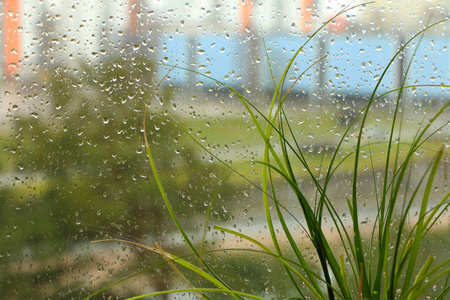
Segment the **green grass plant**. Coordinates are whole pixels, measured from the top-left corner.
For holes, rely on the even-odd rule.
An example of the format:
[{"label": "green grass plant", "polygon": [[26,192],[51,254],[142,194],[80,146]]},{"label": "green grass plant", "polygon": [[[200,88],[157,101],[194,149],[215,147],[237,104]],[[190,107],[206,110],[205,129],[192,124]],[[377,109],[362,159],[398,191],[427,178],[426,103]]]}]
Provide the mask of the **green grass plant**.
[{"label": "green grass plant", "polygon": [[[423,250],[423,241],[440,219],[445,218],[450,204],[450,191],[437,200],[432,198],[435,181],[444,160],[446,149],[444,145],[436,148],[436,141],[430,143],[434,135],[449,124],[436,124],[449,110],[450,102],[444,102],[434,114],[423,119],[411,139],[405,140],[403,136],[403,117],[409,89],[431,85],[407,85],[406,80],[399,87],[380,96],[376,93],[387,72],[396,59],[411,42],[445,20],[430,25],[419,32],[403,45],[388,63],[366,105],[348,125],[328,158],[317,156],[312,164],[289,121],[288,111],[283,108],[289,92],[302,75],[292,85],[286,93],[282,92],[290,69],[296,57],[308,43],[329,23],[331,19],[312,35],[304,45],[299,48],[288,63],[281,78],[277,81],[273,77],[274,95],[266,113],[235,89],[217,80],[215,82],[231,90],[241,102],[263,142],[262,155],[239,166],[233,166],[210,151],[189,130],[183,129],[200,147],[229,170],[228,180],[234,173],[245,178],[252,186],[261,191],[264,215],[271,244],[263,243],[256,238],[236,230],[215,225],[214,229],[228,235],[233,235],[258,247],[258,253],[278,261],[284,272],[286,281],[295,296],[290,299],[397,299],[416,299],[433,288],[437,299],[444,299],[450,293],[450,257],[436,258],[431,256],[421,261],[420,254]],[[145,144],[151,168],[157,185],[172,219],[198,264],[168,252],[159,246],[155,247],[118,240],[109,240],[134,244],[164,257],[178,275],[185,281],[188,288],[154,292],[131,298],[137,299],[169,293],[180,293],[193,292],[203,299],[215,299],[217,295],[225,294],[236,299],[265,299],[250,291],[245,292],[235,289],[222,278],[220,268],[215,268],[205,257],[206,253],[228,250],[232,253],[244,253],[253,249],[234,249],[206,250],[203,243],[195,244],[183,228],[168,198],[151,150],[151,144],[145,134]],[[360,197],[360,178],[364,163],[374,167],[373,149],[384,149],[383,154],[381,179],[373,172],[373,195],[377,211],[370,223],[371,229],[369,236],[365,236],[362,228],[364,221],[359,218],[364,209]],[[396,94],[396,99],[393,104],[387,141],[371,143],[362,139],[374,105],[381,99]],[[351,174],[351,185],[346,203],[351,222],[345,221],[336,203],[343,199],[336,199],[329,191],[336,173],[345,166]],[[320,271],[308,261],[303,242],[298,239],[288,223],[288,219],[294,219],[305,231],[317,258]],[[417,153],[427,147],[436,149],[422,175],[414,169]],[[290,203],[277,192],[275,176],[281,178],[290,188],[299,209],[288,209]],[[310,182],[317,190],[315,199],[308,199],[299,183],[299,165],[309,176]],[[324,219],[331,220],[343,253],[336,253],[325,231],[329,226]],[[260,183],[243,175],[248,165],[259,165],[261,169]],[[197,287],[181,274],[186,270],[202,278],[208,284]],[[351,131],[357,129],[355,143],[348,147],[345,156],[341,152]],[[319,181],[317,171],[312,166],[320,162],[323,176]],[[214,206],[213,200],[210,213],[206,216],[204,238]],[[282,234],[287,239],[289,252],[280,243]],[[282,232],[277,232],[276,219],[280,224]],[[435,85],[437,89],[450,87],[449,85]],[[355,7],[346,7],[338,15],[343,13]],[[154,93],[146,106],[145,117]],[[410,187],[413,176],[417,183]],[[411,62],[404,74],[406,79]],[[147,127],[145,119],[143,125],[146,134]],[[268,69],[272,68],[267,57]]]}]

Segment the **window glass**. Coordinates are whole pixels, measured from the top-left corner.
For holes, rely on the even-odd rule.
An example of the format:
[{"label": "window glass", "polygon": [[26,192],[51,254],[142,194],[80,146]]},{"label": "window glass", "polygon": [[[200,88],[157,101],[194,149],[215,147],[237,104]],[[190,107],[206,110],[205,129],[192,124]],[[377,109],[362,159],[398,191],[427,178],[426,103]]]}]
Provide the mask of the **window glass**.
[{"label": "window glass", "polygon": [[[399,272],[417,274],[429,255],[435,257],[434,267],[448,259],[448,155],[450,78],[449,23],[440,21],[449,16],[449,1],[385,1],[363,4],[347,1],[146,0],[52,1],[9,0],[2,2],[0,105],[0,267],[0,290],[6,299],[43,298],[81,299],[90,296],[117,299],[176,289],[221,287],[182,265],[168,263],[163,251],[177,256],[226,282],[226,288],[268,299],[329,296],[343,294],[358,295],[362,288],[365,297],[376,290],[378,261],[397,261],[411,240],[411,255],[417,255],[417,264],[409,267],[407,260]],[[434,299],[449,287],[444,276],[422,294]],[[201,292],[166,294],[157,299],[201,299]],[[331,273],[340,268],[349,281],[347,292]],[[230,299],[230,294],[212,292],[210,299]],[[414,234],[427,234],[415,244]],[[358,258],[359,244],[365,255]],[[359,259],[364,260],[364,269],[360,269]],[[394,292],[403,295],[401,286]]]}]

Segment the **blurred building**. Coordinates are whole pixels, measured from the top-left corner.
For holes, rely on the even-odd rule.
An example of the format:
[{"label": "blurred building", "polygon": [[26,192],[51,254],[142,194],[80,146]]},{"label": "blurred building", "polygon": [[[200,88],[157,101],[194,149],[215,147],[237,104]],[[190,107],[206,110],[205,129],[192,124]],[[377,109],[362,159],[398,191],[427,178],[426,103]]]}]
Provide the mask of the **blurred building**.
[{"label": "blurred building", "polygon": [[[265,56],[262,38],[266,38],[271,52],[281,50],[277,57],[281,65],[285,65],[288,59],[308,36],[352,1],[298,0],[287,1],[275,0],[260,2],[245,0],[228,1],[222,0],[168,1],[136,0],[67,1],[62,0],[54,1],[9,0],[3,2],[3,45],[2,54],[3,60],[2,73],[9,77],[17,72],[23,78],[40,76],[41,72],[53,70],[56,65],[74,69],[83,64],[94,64],[116,57],[132,60],[141,57],[157,62],[180,65],[201,71],[210,64],[215,66],[212,76],[222,79],[243,74],[249,76],[238,85],[255,84],[255,79],[264,76],[257,65]],[[376,48],[385,42],[387,57],[391,56],[405,38],[425,25],[448,15],[448,5],[447,1],[419,1],[413,5],[395,6],[387,0],[358,7],[342,14],[326,26],[317,45],[312,44],[311,56],[298,68],[303,70],[319,58],[332,51],[353,52],[350,48],[352,40]],[[440,26],[430,34],[437,37],[442,52],[446,49],[448,27]],[[318,82],[322,86],[324,81],[336,79],[322,79],[312,76],[310,81],[303,80],[309,87],[311,82]],[[368,58],[375,49],[366,49],[363,59],[367,60],[363,69],[371,64]],[[179,82],[192,81],[192,75],[180,75]],[[340,49],[332,45],[339,37],[343,38]],[[354,51],[360,53],[363,45]],[[370,42],[363,42],[367,38],[372,38]],[[348,85],[347,90],[353,89],[352,85]],[[346,85],[338,82],[336,86]],[[234,68],[233,64],[241,64]]]}]

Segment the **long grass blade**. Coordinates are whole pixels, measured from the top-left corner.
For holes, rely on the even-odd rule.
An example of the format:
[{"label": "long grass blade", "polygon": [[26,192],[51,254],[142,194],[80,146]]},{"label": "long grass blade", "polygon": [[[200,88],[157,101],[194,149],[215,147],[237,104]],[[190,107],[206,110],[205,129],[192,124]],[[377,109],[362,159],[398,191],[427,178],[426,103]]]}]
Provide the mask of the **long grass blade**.
[{"label": "long grass blade", "polygon": [[[416,34],[403,45],[392,58],[384,70],[373,91],[368,104],[362,117],[360,128],[361,133],[358,137],[356,146],[354,167],[353,174],[352,201],[354,211],[353,215],[354,217],[353,224],[355,235],[354,240],[356,251],[356,256],[358,264],[363,263],[362,276],[364,276],[363,283],[363,287],[364,297],[371,298],[372,296],[372,291],[368,279],[365,274],[367,274],[364,257],[364,251],[362,247],[362,239],[359,229],[359,225],[357,209],[357,186],[359,159],[361,144],[362,132],[364,130],[370,107],[374,101],[376,93],[389,68],[397,57],[415,38],[423,33],[427,30],[448,20],[445,19],[429,25]],[[386,205],[386,199],[383,195],[380,207],[381,208],[380,221],[380,232],[379,237],[380,241],[379,248],[378,268],[377,268],[373,291],[374,296],[378,299],[380,296],[382,275],[386,265],[388,237],[389,238],[388,232],[390,221],[390,215],[385,217],[384,209]],[[388,209],[388,214],[394,211]],[[396,196],[392,195],[391,199],[395,199]],[[390,148],[388,148],[388,156],[390,152]],[[383,193],[385,194],[386,190],[384,188]]]},{"label": "long grass blade", "polygon": [[[153,174],[161,195],[168,211],[178,230],[183,237],[185,241],[196,256],[202,264],[204,266],[213,274],[214,278],[220,282],[223,288],[230,289],[220,278],[206,262],[202,258],[190,240],[183,228],[176,215],[168,198],[164,188],[161,181],[157,168],[154,161],[147,135],[146,124],[146,119],[148,108],[150,105],[150,103],[163,80],[164,80],[173,69],[173,67],[163,78],[158,85],[151,96],[145,108],[144,115],[143,127],[144,133],[144,140],[148,158]],[[237,299],[242,299],[237,295],[232,295]]]},{"label": "long grass blade", "polygon": [[277,258],[280,262],[292,271],[314,294],[317,298],[318,299],[324,299],[322,295],[317,291],[311,283],[294,268],[289,264],[282,257],[278,256],[266,246],[260,242],[253,238],[242,233],[232,230],[219,226],[215,225],[214,228],[221,231],[232,234],[247,240],[257,245],[265,251],[270,254]]},{"label": "long grass blade", "polygon": [[408,289],[410,284],[411,279],[416,265],[416,260],[419,250],[423,232],[425,227],[424,220],[426,214],[428,203],[434,180],[437,170],[442,158],[443,154],[443,149],[442,147],[434,160],[434,163],[429,175],[428,181],[425,189],[418,217],[417,226],[415,230],[415,238],[414,238],[411,252],[409,262],[403,284],[402,292]]},{"label": "long grass blade", "polygon": [[189,289],[178,289],[174,290],[162,291],[140,295],[135,297],[127,298],[127,300],[135,300],[140,299],[162,295],[182,293],[191,293],[189,292],[197,293],[201,293],[206,292],[226,294],[230,295],[234,297],[238,296],[241,297],[245,297],[251,299],[259,300],[263,300],[265,299],[248,293],[236,291],[231,291],[226,289],[208,288],[197,288],[191,289],[193,288]]},{"label": "long grass blade", "polygon": [[427,276],[427,274],[434,260],[434,257],[429,256],[419,272],[413,284],[413,288],[409,294],[408,300],[412,300],[417,299],[417,294],[420,290],[420,288],[424,282]]},{"label": "long grass blade", "polygon": [[[411,296],[411,299],[417,299],[420,294],[421,294],[431,286],[435,284],[436,281],[441,279],[445,276],[450,277],[450,267],[444,268],[450,265],[450,259],[448,259],[443,262],[437,266],[425,273],[422,280],[418,281],[407,290],[403,293],[401,295],[399,299],[404,300]],[[442,296],[448,293],[449,291],[448,289],[444,289],[441,295]],[[415,290],[416,286],[421,286],[419,290]],[[411,291],[416,291],[412,296]],[[437,273],[434,277],[430,277],[436,273]],[[439,273],[436,272],[440,271]],[[424,279],[427,278],[427,280]]]},{"label": "long grass blade", "polygon": [[95,242],[118,242],[125,243],[137,246],[142,248],[159,254],[163,256],[168,260],[172,262],[175,262],[183,266],[196,273],[205,279],[209,281],[215,285],[219,288],[230,292],[233,297],[238,297],[236,293],[232,293],[234,292],[220,280],[219,280],[213,276],[194,265],[183,259],[161,249],[162,248],[152,247],[140,243],[117,239],[110,239],[106,240],[100,240]]}]

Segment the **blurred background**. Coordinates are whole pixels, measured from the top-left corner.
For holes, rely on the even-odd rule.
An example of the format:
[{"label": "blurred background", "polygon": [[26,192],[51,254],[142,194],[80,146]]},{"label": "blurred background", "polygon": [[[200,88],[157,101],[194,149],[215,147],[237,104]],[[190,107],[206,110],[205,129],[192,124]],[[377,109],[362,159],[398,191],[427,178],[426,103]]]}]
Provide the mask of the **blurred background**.
[{"label": "blurred background", "polygon": [[[153,245],[154,240],[176,253],[186,253],[185,245],[167,213],[148,164],[143,137],[143,113],[150,96],[171,66],[178,65],[162,83],[149,109],[148,132],[161,176],[178,215],[195,242],[199,242],[206,226],[208,247],[242,247],[242,243],[214,232],[211,225],[234,226],[261,234],[265,217],[260,209],[261,193],[239,175],[223,181],[229,170],[210,154],[200,149],[182,129],[186,130],[216,156],[235,166],[260,157],[264,144],[240,102],[223,84],[235,88],[263,110],[269,105],[275,88],[272,77],[278,80],[292,56],[322,24],[349,5],[363,2],[314,0],[294,1],[153,0],[47,1],[4,0],[1,4],[1,20],[0,139],[0,291],[5,299],[80,299],[120,279],[164,262],[162,258],[128,245],[113,243],[90,244],[94,239],[119,238]],[[450,1],[406,1],[379,1],[357,7],[338,16],[308,42],[294,62],[282,89],[285,93],[300,75],[300,79],[291,89],[287,104],[294,129],[302,139],[311,164],[318,166],[369,98],[390,60],[409,39],[426,26],[450,16]],[[378,89],[378,94],[397,88],[404,79],[407,84],[450,84],[449,24],[441,23],[408,45],[394,60]],[[228,275],[233,284],[281,298],[289,294],[282,281],[266,274],[282,270],[271,261],[249,255],[232,256],[222,253],[220,264],[232,266]],[[106,290],[98,298],[121,298],[183,285],[167,266],[160,266]],[[413,134],[430,103],[432,112],[450,99],[449,87],[419,87],[408,90],[406,135]],[[374,109],[366,137],[374,142],[387,139],[390,104],[397,95],[387,94]],[[335,199],[345,199],[349,167],[343,166],[336,176]],[[448,252],[448,248],[431,246],[448,244],[448,223],[437,231],[428,251]],[[361,195],[367,206],[367,223],[374,218],[373,190]],[[257,166],[246,164],[241,173],[257,183],[260,179]],[[447,170],[443,169],[435,191],[437,197],[448,188]],[[430,150],[438,149],[450,134],[447,127],[429,145]],[[431,152],[418,154],[417,167],[421,168],[433,156]],[[280,181],[279,192],[285,194],[286,206],[292,210],[288,188]],[[314,197],[310,182],[304,181],[304,187]],[[372,173],[368,171],[361,176],[363,184]],[[413,62],[405,79],[404,71],[412,58]],[[247,261],[251,267],[236,267],[236,258],[243,266]],[[345,147],[352,149],[352,137]],[[206,215],[211,215],[211,221],[205,224]],[[250,262],[261,259],[260,265]]]}]

